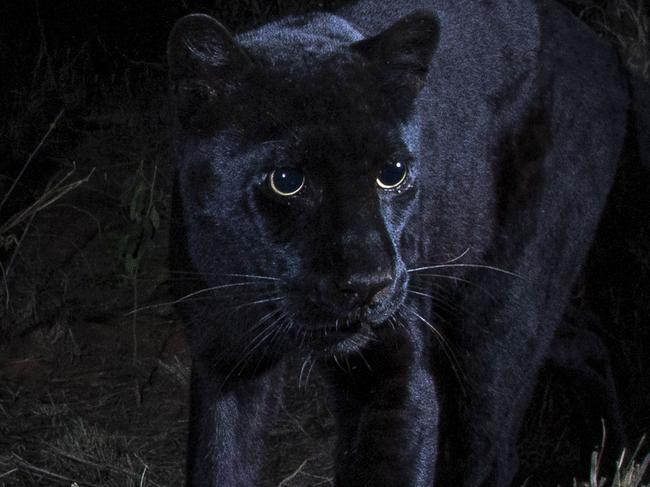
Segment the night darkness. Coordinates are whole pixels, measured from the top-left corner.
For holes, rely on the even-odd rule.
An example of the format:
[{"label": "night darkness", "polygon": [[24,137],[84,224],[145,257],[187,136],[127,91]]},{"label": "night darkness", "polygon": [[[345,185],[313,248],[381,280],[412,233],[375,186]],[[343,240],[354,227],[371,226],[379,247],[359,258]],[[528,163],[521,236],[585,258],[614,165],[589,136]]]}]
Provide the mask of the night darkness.
[{"label": "night darkness", "polygon": [[[170,277],[167,272],[167,237],[170,215],[171,171],[168,160],[170,118],[165,53],[167,37],[177,18],[191,12],[209,13],[236,32],[287,14],[334,9],[348,0],[144,0],[137,2],[117,0],[26,1],[0,0],[0,265],[0,486],[183,486],[188,405],[189,359],[180,322],[170,302]],[[650,175],[635,166],[622,168],[593,252],[575,294],[574,304],[594,311],[596,329],[610,347],[630,447],[636,445],[644,433],[650,432],[650,320]],[[267,485],[298,486],[331,485],[334,423],[316,373],[305,386],[292,381],[282,413],[269,427],[272,452],[266,467]],[[522,480],[530,475],[529,487],[557,484],[549,465],[561,464],[563,478],[587,479],[590,466],[575,444],[582,413],[590,409],[590,401],[571,393],[578,379],[548,367],[541,381],[521,439]],[[650,24],[643,0],[564,0],[565,4],[601,35],[619,47],[631,70],[650,80]]]}]

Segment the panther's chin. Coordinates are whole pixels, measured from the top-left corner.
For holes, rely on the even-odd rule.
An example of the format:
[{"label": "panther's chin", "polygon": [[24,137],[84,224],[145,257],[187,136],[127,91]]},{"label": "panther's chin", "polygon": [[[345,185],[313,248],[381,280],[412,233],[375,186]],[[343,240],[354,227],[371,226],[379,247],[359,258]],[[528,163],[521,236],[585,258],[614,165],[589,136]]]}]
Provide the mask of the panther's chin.
[{"label": "panther's chin", "polygon": [[389,325],[386,323],[390,317],[390,315],[380,321],[358,320],[341,321],[332,325],[302,327],[298,327],[296,335],[302,349],[309,352],[327,356],[348,354],[356,352],[371,342],[378,340],[376,330]]},{"label": "panther's chin", "polygon": [[306,349],[311,353],[325,357],[330,357],[334,355],[344,355],[353,353],[365,347],[367,344],[376,339],[373,332],[362,328],[357,331],[348,330],[332,332],[315,336],[313,334],[309,342],[304,344]]}]

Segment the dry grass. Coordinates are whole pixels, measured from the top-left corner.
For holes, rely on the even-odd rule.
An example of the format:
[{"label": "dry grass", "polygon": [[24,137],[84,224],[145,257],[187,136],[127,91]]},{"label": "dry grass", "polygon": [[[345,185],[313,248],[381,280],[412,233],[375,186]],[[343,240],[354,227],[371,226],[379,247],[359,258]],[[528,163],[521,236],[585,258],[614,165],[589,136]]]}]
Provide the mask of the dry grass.
[{"label": "dry grass", "polygon": [[[76,173],[76,167],[74,163],[64,174],[58,174],[52,177],[34,201],[9,216],[4,221],[0,221],[0,248],[9,254],[4,266],[0,261],[0,268],[2,283],[0,290],[0,301],[4,302],[5,310],[9,308],[10,302],[10,291],[9,280],[21,247],[27,236],[35,219],[40,213],[53,205],[67,194],[88,181],[92,174],[92,168],[88,175],[80,179],[72,180]],[[17,176],[13,180],[0,202],[0,212],[10,200],[26,171],[57,125],[64,112],[61,110],[25,162]]]},{"label": "dry grass", "polygon": [[644,440],[642,439],[637,448],[632,455],[628,455],[624,450],[617,463],[613,477],[609,482],[607,478],[601,476],[600,471],[602,458],[598,451],[593,452],[591,462],[589,480],[579,482],[574,480],[573,487],[646,487],[650,486],[650,480],[646,476],[650,462],[650,453],[642,457],[639,456]]},{"label": "dry grass", "polygon": [[[111,433],[96,426],[91,425],[81,418],[67,420],[65,426],[59,436],[41,445],[41,462],[28,461],[15,451],[5,458],[0,457],[0,465],[5,464],[11,466],[3,476],[21,485],[50,485],[54,484],[111,487],[157,487],[163,485],[149,478],[147,463],[138,454],[137,449],[128,437]],[[3,485],[2,477],[0,474],[0,485]]]}]

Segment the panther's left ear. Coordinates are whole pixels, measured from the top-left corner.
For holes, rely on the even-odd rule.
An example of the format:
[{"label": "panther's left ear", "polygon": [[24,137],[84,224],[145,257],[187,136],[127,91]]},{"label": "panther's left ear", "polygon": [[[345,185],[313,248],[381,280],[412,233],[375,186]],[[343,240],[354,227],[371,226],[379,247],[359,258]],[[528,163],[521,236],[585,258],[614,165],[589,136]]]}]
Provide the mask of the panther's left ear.
[{"label": "panther's left ear", "polygon": [[439,24],[435,15],[427,11],[417,11],[401,19],[385,30],[373,37],[352,44],[351,49],[360,54],[369,61],[377,65],[385,80],[391,88],[399,90],[400,94],[413,98],[418,94],[424,83],[432,56],[437,46],[439,37]]}]

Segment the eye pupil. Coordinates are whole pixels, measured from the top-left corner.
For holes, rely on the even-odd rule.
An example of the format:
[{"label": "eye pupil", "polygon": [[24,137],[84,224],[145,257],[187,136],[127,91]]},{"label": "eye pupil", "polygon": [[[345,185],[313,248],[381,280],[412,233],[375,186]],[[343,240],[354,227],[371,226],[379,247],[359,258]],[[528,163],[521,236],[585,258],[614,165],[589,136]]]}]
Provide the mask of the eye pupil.
[{"label": "eye pupil", "polygon": [[282,196],[291,196],[299,192],[304,185],[305,179],[303,173],[299,169],[291,168],[282,168],[273,171],[270,175],[270,181],[271,189],[276,193]]},{"label": "eye pupil", "polygon": [[406,178],[407,172],[406,164],[402,162],[396,162],[387,165],[382,169],[377,180],[377,184],[384,189],[392,189],[402,184]]}]

